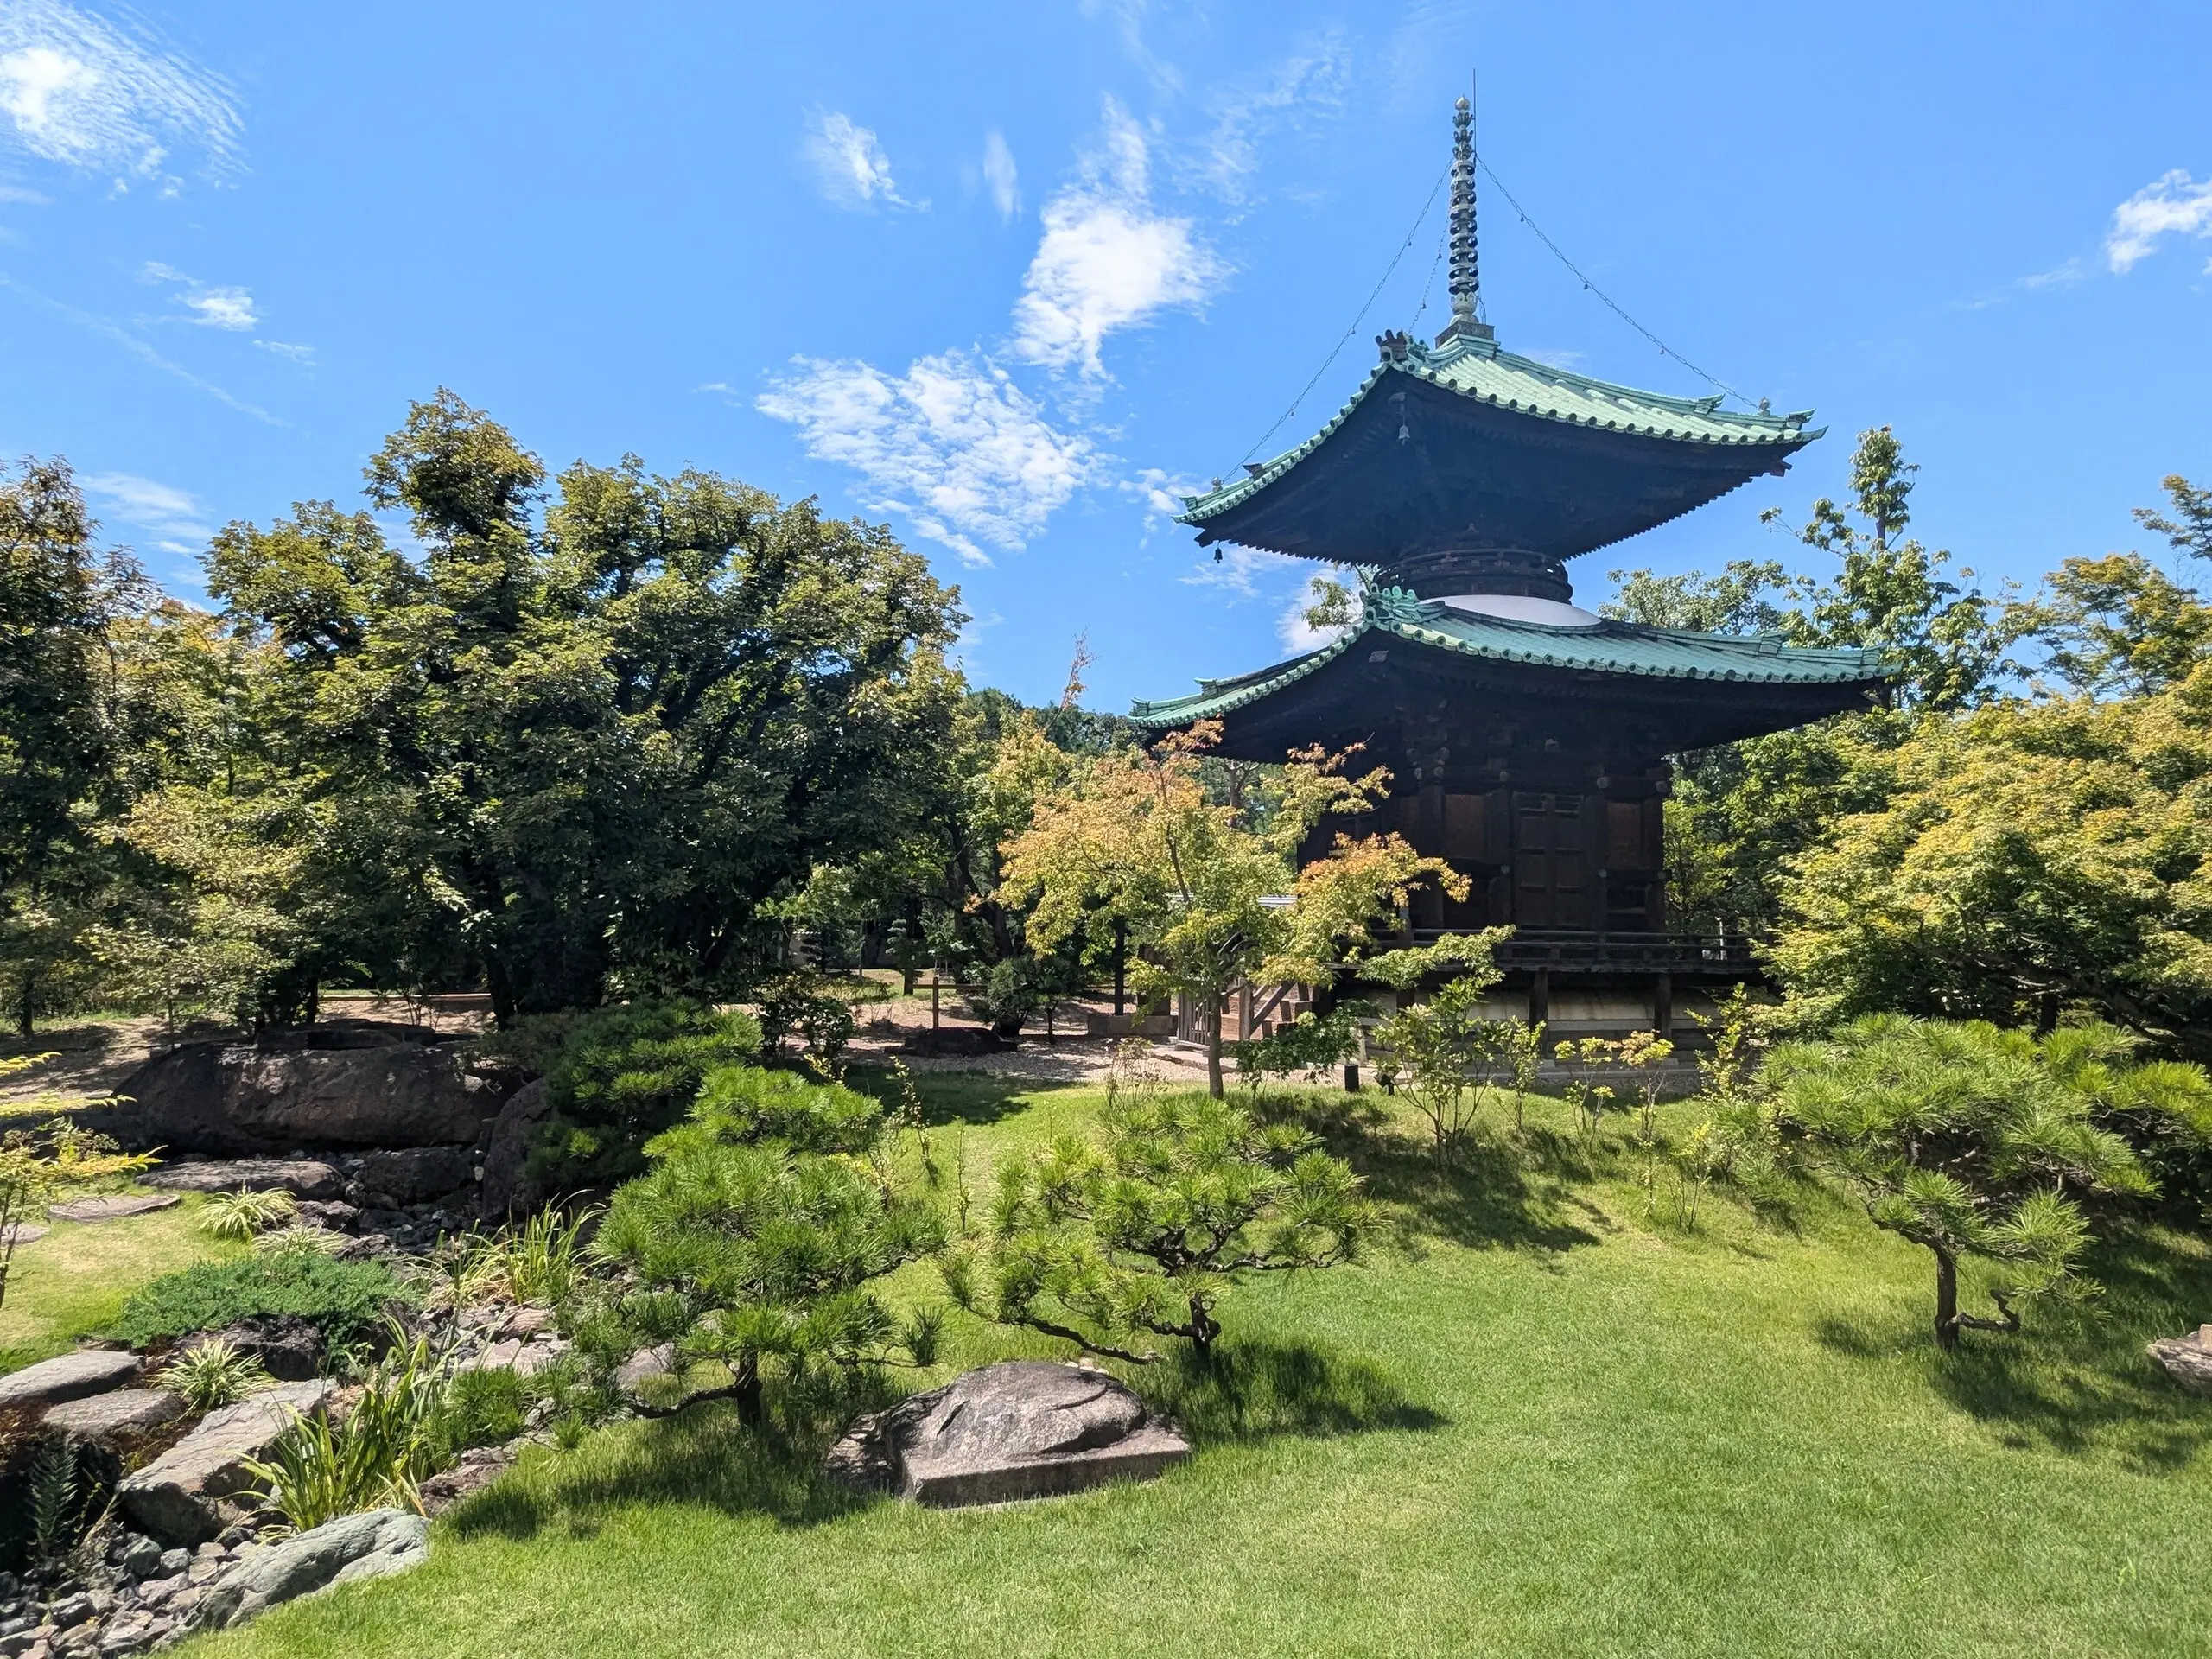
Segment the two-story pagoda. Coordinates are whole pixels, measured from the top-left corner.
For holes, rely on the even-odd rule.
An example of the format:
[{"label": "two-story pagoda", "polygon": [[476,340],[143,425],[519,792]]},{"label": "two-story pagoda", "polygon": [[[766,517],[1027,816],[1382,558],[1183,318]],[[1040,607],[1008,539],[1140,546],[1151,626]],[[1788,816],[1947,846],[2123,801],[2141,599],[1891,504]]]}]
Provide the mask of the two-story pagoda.
[{"label": "two-story pagoda", "polygon": [[1347,632],[1319,650],[1233,678],[1202,682],[1196,696],[1135,704],[1135,722],[1157,731],[1218,719],[1226,757],[1278,762],[1294,747],[1359,746],[1395,773],[1388,824],[1473,880],[1464,905],[1431,892],[1409,919],[1414,934],[1510,923],[1516,936],[1500,957],[1541,1019],[1561,988],[1652,996],[1661,1027],[1670,1022],[1675,986],[1742,979],[1751,964],[1742,942],[1669,931],[1661,825],[1673,755],[1807,722],[1879,696],[1886,677],[1875,652],[1789,648],[1772,640],[1666,629],[1605,619],[1573,604],[1567,562],[1681,516],[1760,475],[1783,474],[1792,454],[1821,435],[1806,415],[1724,412],[1719,397],[1684,399],[1636,391],[1560,370],[1505,351],[1479,320],[1471,113],[1458,105],[1452,206],[1451,321],[1431,346],[1397,333],[1380,337],[1381,360],[1336,417],[1308,441],[1185,504],[1200,545],[1229,542],[1362,569],[1361,613]]}]

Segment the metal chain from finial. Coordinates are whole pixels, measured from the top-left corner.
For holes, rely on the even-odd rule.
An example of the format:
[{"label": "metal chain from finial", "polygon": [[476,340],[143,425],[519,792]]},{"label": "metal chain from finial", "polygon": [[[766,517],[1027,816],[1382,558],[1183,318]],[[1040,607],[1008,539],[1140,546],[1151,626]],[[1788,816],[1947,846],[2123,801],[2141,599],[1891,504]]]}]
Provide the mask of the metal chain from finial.
[{"label": "metal chain from finial", "polygon": [[1451,192],[1449,290],[1454,321],[1471,325],[1476,319],[1479,287],[1476,200],[1476,172],[1472,138],[1472,112],[1468,98],[1458,99],[1453,115],[1454,144]]}]

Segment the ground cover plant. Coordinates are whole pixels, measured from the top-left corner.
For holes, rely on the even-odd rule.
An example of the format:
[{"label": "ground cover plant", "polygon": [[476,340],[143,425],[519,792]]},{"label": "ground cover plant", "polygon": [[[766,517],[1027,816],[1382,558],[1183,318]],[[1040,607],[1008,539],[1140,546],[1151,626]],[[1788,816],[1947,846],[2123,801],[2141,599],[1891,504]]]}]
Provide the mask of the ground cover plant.
[{"label": "ground cover plant", "polygon": [[379,1326],[389,1307],[407,1299],[407,1290],[380,1262],[337,1261],[315,1250],[286,1250],[196,1265],[159,1278],[129,1297],[110,1329],[114,1337],[137,1347],[198,1331],[219,1329],[254,1315],[283,1314],[301,1317],[315,1325],[334,1350],[370,1335]]},{"label": "ground cover plant", "polygon": [[[820,1479],[820,1452],[855,1401],[772,1392],[764,1424],[742,1426],[727,1402],[600,1431],[572,1451],[545,1450],[438,1528],[431,1563],[410,1576],[302,1603],[186,1650],[194,1658],[674,1653],[792,1654],[2017,1654],[2199,1651],[2212,1545],[2199,1521],[2212,1485],[2212,1419],[2143,1357],[2143,1341],[2192,1325],[2212,1302],[2212,1252],[2196,1235],[2117,1216],[2084,1257],[2107,1293],[2085,1309],[1945,1354],[1927,1338],[1927,1252],[1876,1228],[1843,1191],[1789,1183],[1764,1220],[1716,1180],[1691,1224],[1671,1200],[1648,1214],[1632,1124],[1614,1113],[1592,1135],[1556,1097],[1532,1096],[1522,1134],[1478,1135],[1440,1168],[1426,1122],[1378,1092],[1291,1091],[1307,1124],[1363,1177],[1377,1221],[1361,1262],[1325,1273],[1265,1276],[1224,1294],[1211,1363],[1128,1368],[1131,1382],[1185,1422],[1200,1456],[1161,1482],[1006,1510],[944,1513],[856,1500]],[[994,1170],[1096,1124],[1099,1090],[953,1073],[918,1077],[937,1159],[988,1190]],[[925,1382],[1007,1354],[1071,1350],[953,1312]],[[893,1310],[938,1299],[935,1269],[915,1262],[881,1283]],[[1660,1102],[1659,1134],[1681,1149],[1708,1119],[1707,1103]]]}]

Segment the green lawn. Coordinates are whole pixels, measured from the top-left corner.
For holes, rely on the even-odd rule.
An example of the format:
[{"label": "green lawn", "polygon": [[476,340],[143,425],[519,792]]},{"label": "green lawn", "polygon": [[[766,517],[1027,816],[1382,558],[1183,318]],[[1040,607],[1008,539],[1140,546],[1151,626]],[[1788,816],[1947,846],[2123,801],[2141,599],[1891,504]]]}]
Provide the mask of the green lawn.
[{"label": "green lawn", "polygon": [[0,1305],[0,1374],[69,1350],[79,1335],[99,1330],[116,1318],[129,1295],[160,1274],[242,1249],[218,1243],[196,1229],[193,1218],[201,1198],[188,1194],[177,1207],[98,1224],[48,1222],[41,1213],[29,1219],[52,1228],[46,1236],[16,1249],[4,1305]]},{"label": "green lawn", "polygon": [[[946,1513],[842,1498],[812,1478],[822,1434],[791,1422],[749,1436],[720,1407],[601,1433],[574,1452],[545,1452],[438,1529],[433,1561],[414,1574],[306,1601],[188,1650],[196,1656],[725,1655],[1721,1654],[2202,1654],[2212,1615],[2212,1471],[2204,1454],[2212,1408],[2167,1385],[2140,1345],[2212,1314],[2212,1255],[2197,1241],[2149,1231],[2109,1247],[2098,1320],[1939,1359],[1928,1338],[1927,1259],[1829,1202],[1769,1224],[1716,1203],[1694,1235],[1652,1218],[1615,1153],[1592,1169],[1557,1107],[1544,1108],[1522,1154],[1486,1155],[1451,1181],[1430,1177],[1413,1141],[1347,1128],[1392,1222],[1367,1265],[1246,1289],[1225,1310],[1230,1341],[1211,1376],[1157,1366],[1135,1380],[1183,1414],[1199,1455],[1162,1481],[1006,1510]],[[1096,1094],[925,1077],[941,1164],[961,1141],[972,1181],[998,1156],[1081,1122]],[[955,1364],[1039,1349],[955,1319]],[[913,1269],[900,1291],[929,1294],[931,1274]]]}]

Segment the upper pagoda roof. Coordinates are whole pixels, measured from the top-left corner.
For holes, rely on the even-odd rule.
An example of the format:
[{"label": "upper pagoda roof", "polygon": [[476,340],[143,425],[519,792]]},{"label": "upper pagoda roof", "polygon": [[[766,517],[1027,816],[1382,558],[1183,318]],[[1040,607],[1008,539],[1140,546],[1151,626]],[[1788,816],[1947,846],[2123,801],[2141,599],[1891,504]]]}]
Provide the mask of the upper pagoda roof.
[{"label": "upper pagoda roof", "polygon": [[1232,679],[1201,680],[1198,692],[1177,699],[1135,702],[1129,718],[1140,728],[1162,730],[1224,715],[1267,698],[1351,652],[1371,635],[1382,634],[1463,656],[1548,668],[1636,677],[1796,686],[1874,686],[1891,677],[1881,652],[1866,649],[1789,647],[1767,637],[1729,636],[1663,628],[1608,619],[1581,626],[1564,626],[1471,613],[1441,601],[1423,601],[1401,588],[1368,588],[1358,621],[1332,645]]},{"label": "upper pagoda roof", "polygon": [[1825,430],[1807,428],[1809,412],[1739,414],[1721,410],[1719,397],[1682,398],[1641,391],[1562,370],[1502,349],[1493,340],[1462,335],[1435,347],[1398,334],[1385,337],[1385,355],[1336,416],[1311,439],[1229,483],[1186,500],[1179,521],[1199,528],[1201,545],[1219,540],[1347,563],[1387,565],[1402,555],[1459,547],[1506,547],[1565,559],[1641,532],[1785,465],[1787,457]]}]

